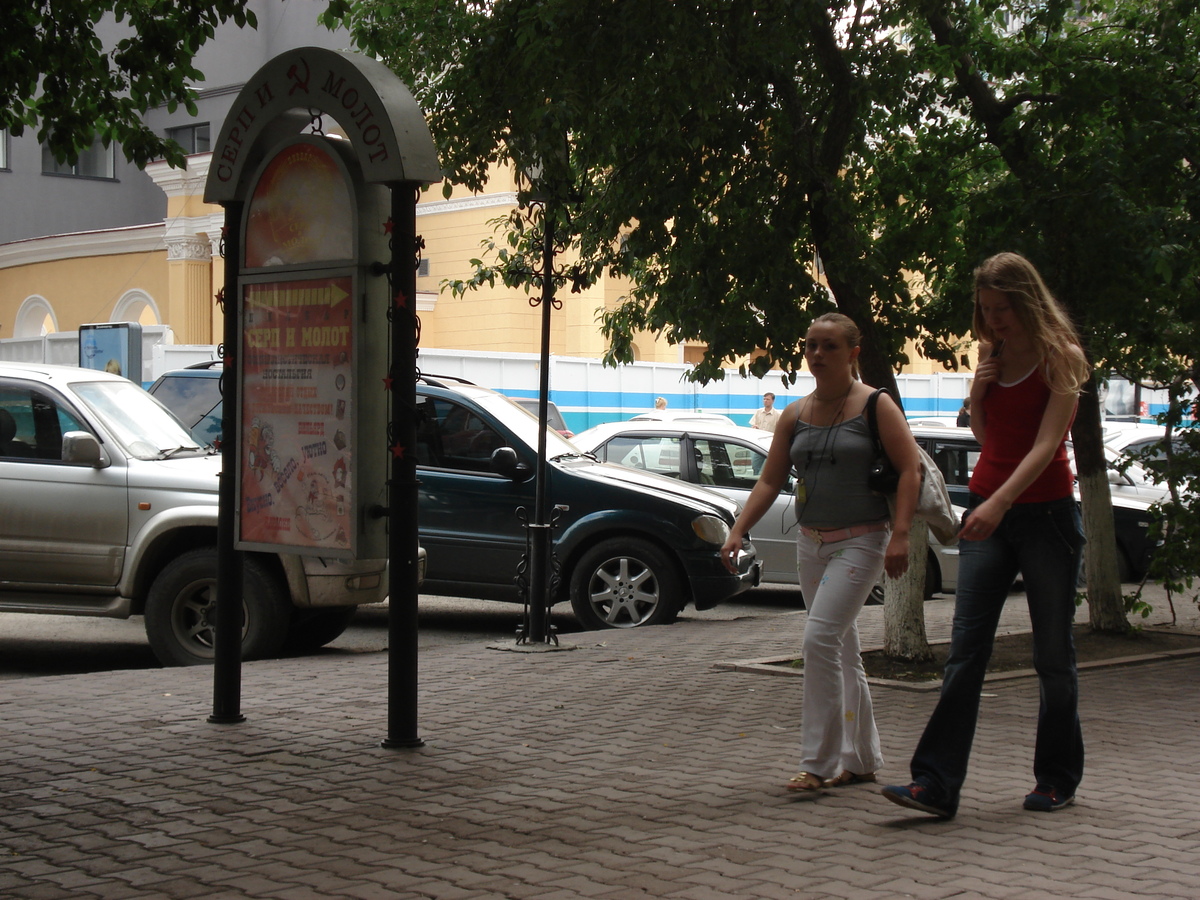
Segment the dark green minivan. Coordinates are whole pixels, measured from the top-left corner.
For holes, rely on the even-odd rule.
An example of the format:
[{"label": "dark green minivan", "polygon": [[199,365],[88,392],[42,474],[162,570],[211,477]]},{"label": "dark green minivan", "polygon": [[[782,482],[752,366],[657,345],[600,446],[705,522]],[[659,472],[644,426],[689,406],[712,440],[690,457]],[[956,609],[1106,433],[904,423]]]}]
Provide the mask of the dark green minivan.
[{"label": "dark green minivan", "polygon": [[[557,518],[552,532],[553,550],[561,574],[555,601],[568,601],[586,628],[623,627],[670,623],[688,603],[705,610],[757,583],[759,568],[752,545],[741,554],[738,575],[727,572],[718,556],[736,516],[738,505],[717,493],[667,477],[600,462],[549,428],[547,432],[547,487]],[[423,376],[416,387],[419,414],[416,445],[421,543],[428,552],[425,591],[520,601],[513,581],[525,549],[525,527],[518,508],[533,513],[539,420],[509,398],[486,388],[447,379]]]}]

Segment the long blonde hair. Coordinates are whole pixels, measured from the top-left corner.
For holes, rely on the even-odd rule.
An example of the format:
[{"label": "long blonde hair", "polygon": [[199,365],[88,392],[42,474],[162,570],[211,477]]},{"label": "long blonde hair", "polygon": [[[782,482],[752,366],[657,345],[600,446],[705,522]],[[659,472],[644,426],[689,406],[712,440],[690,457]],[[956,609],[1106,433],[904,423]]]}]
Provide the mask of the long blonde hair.
[{"label": "long blonde hair", "polygon": [[984,289],[996,290],[1005,294],[1016,316],[1029,336],[1037,355],[1046,362],[1045,379],[1053,392],[1077,394],[1090,375],[1077,331],[1062,306],[1051,293],[1033,264],[1021,255],[1010,252],[1003,252],[986,259],[974,272],[975,291],[973,329],[977,337],[994,343],[995,337],[987,324],[979,302],[979,292]]}]

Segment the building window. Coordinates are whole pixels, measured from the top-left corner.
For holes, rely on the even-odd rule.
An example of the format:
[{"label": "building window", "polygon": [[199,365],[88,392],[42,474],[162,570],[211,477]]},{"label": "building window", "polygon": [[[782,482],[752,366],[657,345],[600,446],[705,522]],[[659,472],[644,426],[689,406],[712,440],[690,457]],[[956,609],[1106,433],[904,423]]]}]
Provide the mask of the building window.
[{"label": "building window", "polygon": [[9,135],[6,129],[0,129],[0,169],[8,169],[9,165],[8,160],[8,153]]},{"label": "building window", "polygon": [[182,147],[185,154],[193,154],[207,152],[211,150],[210,137],[210,123],[205,123],[171,128],[166,129],[166,137],[177,142]]},{"label": "building window", "polygon": [[44,174],[52,174],[113,179],[114,175],[114,146],[111,144],[106,148],[97,137],[90,147],[80,151],[77,162],[73,165],[66,162],[61,163],[56,160],[49,147],[42,145],[42,170]]}]

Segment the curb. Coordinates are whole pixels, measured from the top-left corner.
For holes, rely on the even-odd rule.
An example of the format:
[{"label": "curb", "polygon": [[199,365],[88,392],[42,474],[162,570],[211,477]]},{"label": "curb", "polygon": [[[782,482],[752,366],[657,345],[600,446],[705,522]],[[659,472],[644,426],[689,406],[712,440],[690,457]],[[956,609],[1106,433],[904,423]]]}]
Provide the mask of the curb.
[{"label": "curb", "polygon": [[[720,670],[789,677],[804,677],[803,669],[783,666],[797,658],[796,654],[767,657],[714,663],[713,668]],[[1080,672],[1098,668],[1139,665],[1188,657],[1200,656],[1200,647],[1192,649],[1182,649],[1155,651],[1151,653],[1078,663],[1077,668]],[[919,693],[940,691],[943,681],[939,678],[921,682],[869,677],[867,681],[872,685]],[[985,683],[1007,681],[1033,677],[1037,676],[1036,669],[1029,668],[999,672],[988,672],[985,677]],[[1163,633],[1194,636],[1192,632],[1170,629],[1162,629]],[[929,646],[944,646],[949,644],[949,640],[932,641]],[[871,647],[862,652],[880,651],[883,647]],[[1027,634],[1030,632],[1011,632],[1008,634]]]}]

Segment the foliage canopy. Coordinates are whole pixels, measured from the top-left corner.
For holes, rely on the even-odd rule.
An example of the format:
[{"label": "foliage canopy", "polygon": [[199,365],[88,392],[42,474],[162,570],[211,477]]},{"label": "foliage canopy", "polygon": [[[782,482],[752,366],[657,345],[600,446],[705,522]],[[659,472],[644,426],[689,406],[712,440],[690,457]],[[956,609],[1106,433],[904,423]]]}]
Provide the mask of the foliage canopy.
[{"label": "foliage canopy", "polygon": [[[178,144],[152,132],[141,118],[153,106],[165,105],[173,111],[179,104],[195,113],[195,85],[205,77],[192,63],[198,50],[225,20],[253,27],[257,24],[248,0],[173,0],[169,3],[134,0],[39,0],[9,4],[0,18],[0,127],[18,136],[28,127],[37,129],[38,141],[48,146],[58,160],[71,162],[99,136],[106,147],[116,140],[129,160],[140,166],[160,157],[181,166],[184,154]],[[126,28],[113,47],[106,49],[100,31],[113,24]]]},{"label": "foliage canopy", "polygon": [[[1200,319],[1200,258],[1197,247],[1200,31],[1196,0],[1017,0],[932,0],[733,3],[723,0],[652,4],[631,0],[338,0],[329,19],[345,18],[362,47],[383,57],[413,88],[430,118],[450,183],[480,189],[493,165],[511,163],[521,172],[540,164],[539,192],[556,200],[557,232],[570,234],[584,283],[605,271],[632,279],[628,298],[602,315],[614,362],[628,360],[640,329],[708,344],[697,379],[719,377],[723,363],[746,356],[759,375],[777,362],[792,373],[800,367],[801,337],[812,318],[835,305],[864,327],[864,378],[885,385],[908,337],[918,337],[925,355],[955,367],[966,360],[953,336],[969,333],[971,269],[993,251],[1015,248],[1032,258],[1076,319],[1096,370],[1163,382],[1197,373],[1195,328]],[[1076,437],[1081,473],[1104,474],[1095,393],[1082,406]],[[501,274],[514,283],[539,237],[535,229],[511,237],[514,252],[481,267],[475,281]]]}]

